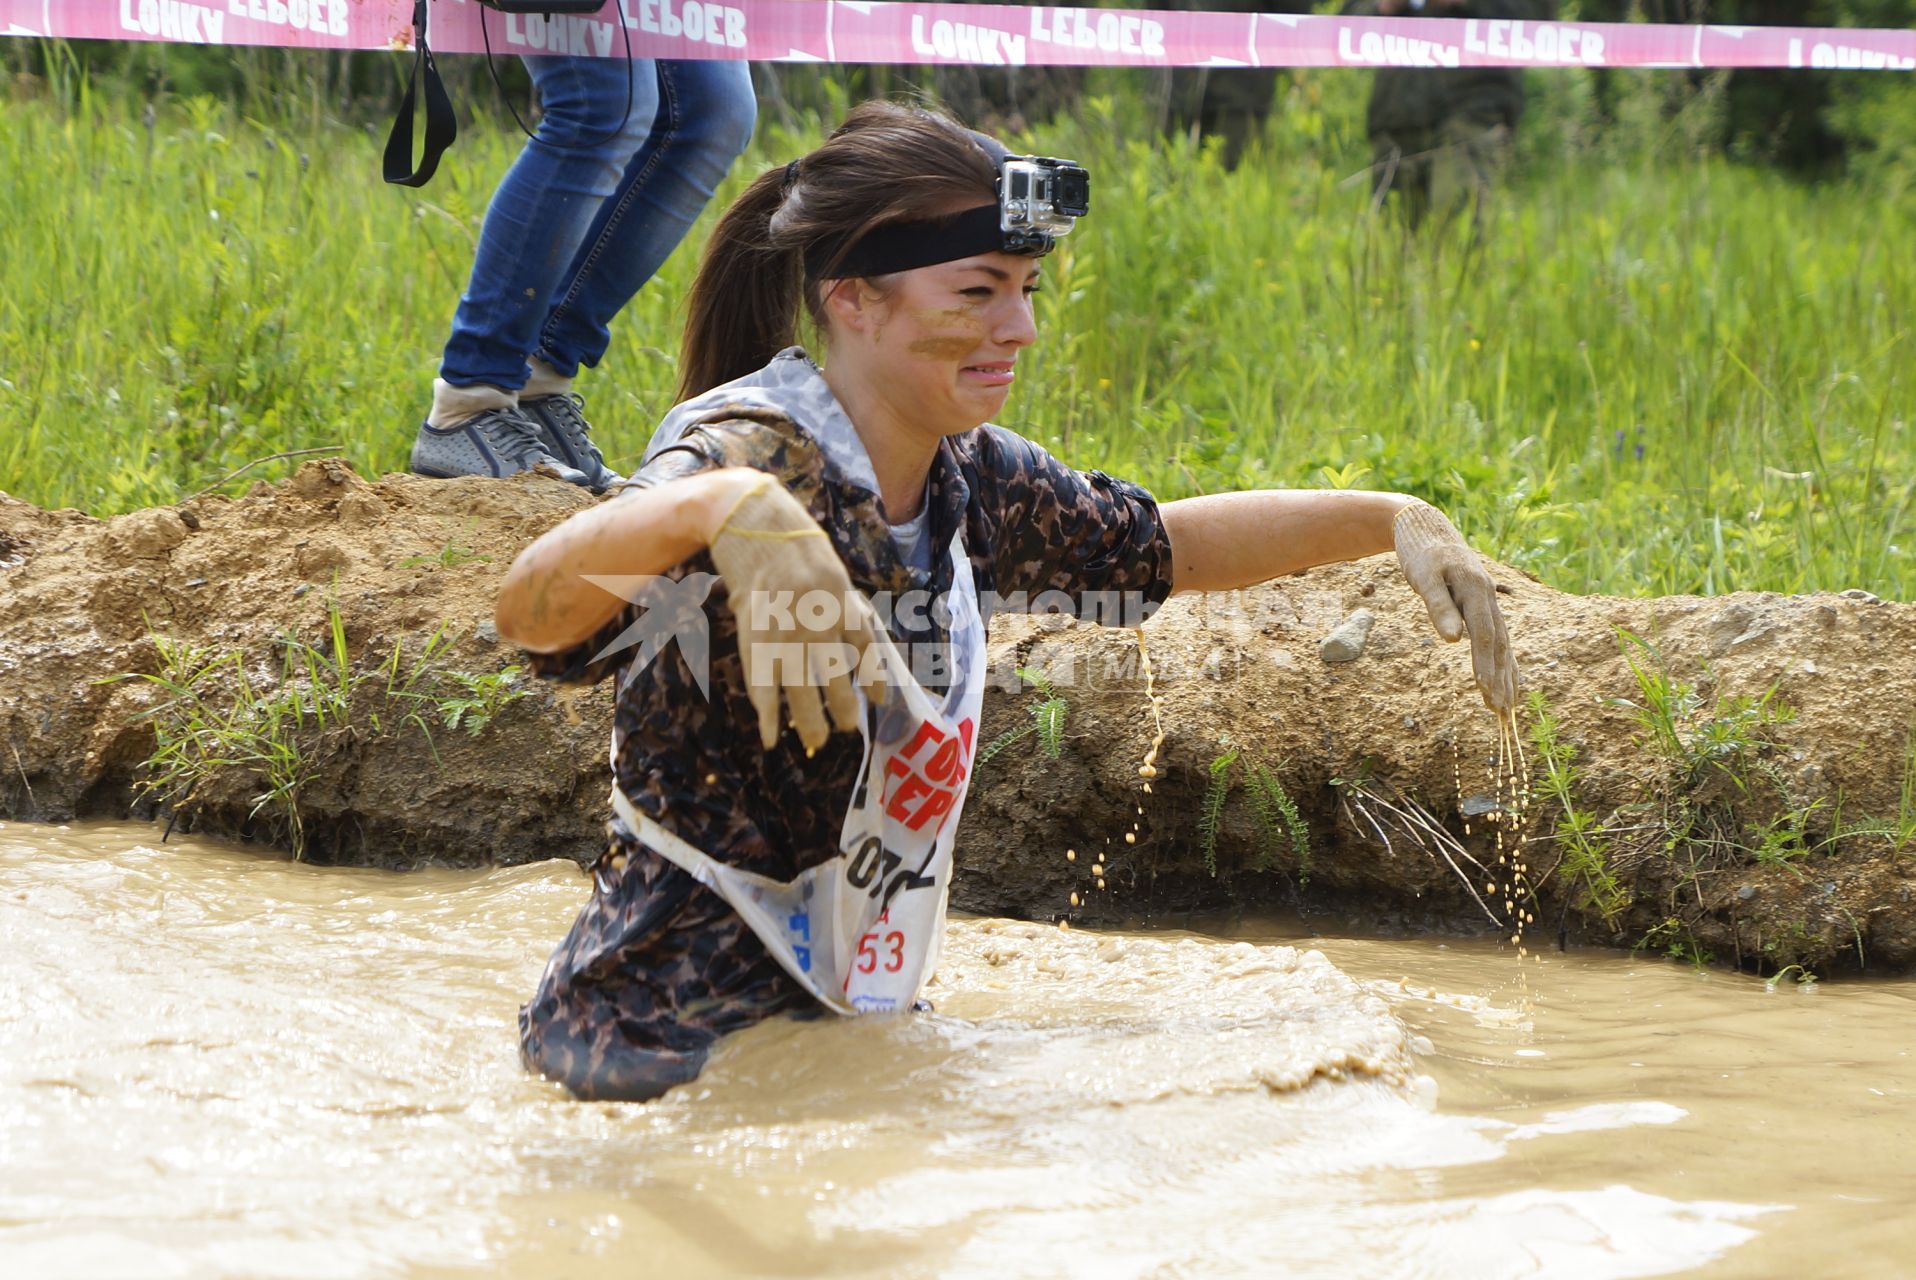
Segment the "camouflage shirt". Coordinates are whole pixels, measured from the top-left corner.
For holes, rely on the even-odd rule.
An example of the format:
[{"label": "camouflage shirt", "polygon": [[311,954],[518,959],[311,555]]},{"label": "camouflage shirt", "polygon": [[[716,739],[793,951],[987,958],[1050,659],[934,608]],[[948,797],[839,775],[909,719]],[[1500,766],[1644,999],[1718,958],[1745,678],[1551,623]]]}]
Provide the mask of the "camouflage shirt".
[{"label": "camouflage shirt", "polygon": [[[919,591],[934,599],[951,587],[950,541],[960,535],[983,606],[1014,608],[1045,593],[1129,593],[1146,614],[1169,596],[1172,570],[1169,542],[1152,496],[1128,482],[1068,468],[1016,433],[990,425],[943,439],[933,459],[926,496],[932,555],[929,571],[905,563],[885,521],[868,458],[816,367],[795,347],[759,372],[681,405],[663,423],[627,492],[721,467],[750,467],[776,474],[827,532],[859,591],[898,602]],[[716,859],[782,881],[837,854],[839,834],[863,758],[859,735],[838,733],[810,759],[790,732],[769,753],[761,749],[724,583],[713,578],[708,592],[643,592],[591,637],[566,651],[530,658],[536,672],[565,681],[597,681],[617,670],[615,780],[635,806]],[[698,1055],[716,1037],[786,1008],[814,1004],[723,900],[613,824],[609,847],[593,867],[594,892],[520,1018],[531,1064],[583,1093],[617,1093],[621,1056]],[[947,642],[936,608],[892,609],[891,632],[921,672],[936,672],[915,660]],[[617,642],[643,615],[656,632],[658,608],[683,612],[667,629],[681,637],[641,665]],[[664,576],[682,585],[716,570],[703,551]],[[684,635],[707,635],[706,662],[686,653]]]}]

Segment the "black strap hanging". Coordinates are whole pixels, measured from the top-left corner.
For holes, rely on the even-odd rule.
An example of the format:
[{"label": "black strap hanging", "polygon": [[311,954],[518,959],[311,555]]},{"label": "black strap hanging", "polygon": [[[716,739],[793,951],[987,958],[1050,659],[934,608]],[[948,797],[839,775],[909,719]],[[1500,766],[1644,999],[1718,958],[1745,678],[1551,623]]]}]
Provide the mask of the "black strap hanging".
[{"label": "black strap hanging", "polygon": [[[428,0],[415,0],[413,19],[415,54],[410,77],[384,152],[383,171],[385,182],[413,187],[425,186],[435,173],[442,153],[455,141],[457,134],[456,118],[428,43]],[[416,99],[423,75],[426,119],[420,158],[415,169],[412,158]]]},{"label": "black strap hanging", "polygon": [[[457,138],[456,118],[428,42],[428,0],[415,0],[413,18],[415,59],[384,153],[382,168],[385,182],[420,188],[433,178],[441,157]],[[591,14],[603,9],[607,0],[479,0],[483,6],[508,13]],[[561,150],[587,150],[613,139],[629,122],[635,91],[631,31],[621,12],[619,23],[624,35],[628,80],[625,114],[620,124],[598,138],[572,144],[545,143]],[[426,118],[420,158],[415,169],[411,154],[418,93],[423,79]],[[482,11],[480,18],[481,33],[486,41],[487,69],[504,99]],[[534,136],[508,98],[507,105],[520,129],[530,138]]]}]

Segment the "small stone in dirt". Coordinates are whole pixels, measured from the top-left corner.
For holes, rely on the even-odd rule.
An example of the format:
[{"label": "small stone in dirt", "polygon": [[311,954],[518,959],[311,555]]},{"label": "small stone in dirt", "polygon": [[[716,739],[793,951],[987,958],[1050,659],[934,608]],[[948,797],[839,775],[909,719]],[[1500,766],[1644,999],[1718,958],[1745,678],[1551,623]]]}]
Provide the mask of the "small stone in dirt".
[{"label": "small stone in dirt", "polygon": [[294,588],[292,594],[293,598],[297,599],[302,598],[311,591],[311,585],[303,583]]},{"label": "small stone in dirt", "polygon": [[196,578],[187,581],[184,585],[189,588],[199,587],[207,584],[208,579],[204,578]]},{"label": "small stone in dirt", "polygon": [[324,458],[307,462],[294,473],[289,485],[291,491],[311,500],[319,500],[331,497],[336,489],[343,486],[356,486],[364,485],[349,463],[340,458]]},{"label": "small stone in dirt", "polygon": [[476,627],[474,633],[476,639],[483,644],[490,645],[497,644],[498,636],[496,625],[492,620],[486,620],[479,623]]},{"label": "small stone in dirt", "polygon": [[1737,892],[1737,896],[1740,900],[1747,901],[1751,899],[1755,896],[1755,891],[1753,887],[1749,885],[1743,885],[1738,888]]},{"label": "small stone in dirt", "polygon": [[1724,607],[1709,623],[1707,633],[1708,650],[1712,656],[1720,656],[1729,650],[1763,636],[1771,629],[1771,622],[1746,603],[1732,602]]},{"label": "small stone in dirt", "polygon": [[187,535],[187,528],[179,516],[170,509],[152,508],[132,512],[109,520],[107,527],[109,535],[120,550],[128,556],[146,558],[163,554],[181,543]]},{"label": "small stone in dirt", "polygon": [[182,523],[189,529],[196,531],[201,528],[201,523],[197,515],[189,509],[179,507],[177,514]]},{"label": "small stone in dirt", "polygon": [[1840,593],[1842,597],[1867,604],[1877,604],[1881,603],[1880,597],[1860,588],[1851,588]]},{"label": "small stone in dirt", "polygon": [[1359,608],[1351,613],[1337,625],[1320,645],[1320,657],[1324,662],[1333,664],[1348,663],[1358,658],[1362,653],[1376,617],[1368,608]]}]

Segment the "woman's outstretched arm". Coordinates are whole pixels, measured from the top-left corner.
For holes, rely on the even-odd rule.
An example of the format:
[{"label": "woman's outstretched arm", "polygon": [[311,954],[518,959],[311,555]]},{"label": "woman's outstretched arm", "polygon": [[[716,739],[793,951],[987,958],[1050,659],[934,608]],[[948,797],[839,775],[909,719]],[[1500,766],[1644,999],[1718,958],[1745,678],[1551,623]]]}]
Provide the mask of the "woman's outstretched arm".
[{"label": "woman's outstretched arm", "polygon": [[501,637],[534,653],[554,653],[584,641],[624,606],[624,600],[587,580],[590,575],[622,576],[663,574],[709,545],[726,516],[763,473],[749,468],[723,468],[661,483],[581,511],[539,537],[517,557],[506,575],[495,609],[495,624]]},{"label": "woman's outstretched arm", "polygon": [[1197,497],[1164,504],[1160,513],[1172,548],[1174,592],[1238,589],[1320,564],[1350,560],[1395,549],[1407,582],[1425,602],[1435,629],[1448,642],[1470,637],[1475,679],[1487,704],[1500,712],[1515,707],[1517,674],[1494,584],[1479,558],[1437,508],[1407,495],[1364,491],[1262,490]]},{"label": "woman's outstretched arm", "polygon": [[1357,559],[1394,549],[1392,523],[1399,510],[1418,500],[1398,493],[1345,490],[1258,490],[1193,497],[1164,504],[1160,512],[1174,552],[1174,592],[1235,590],[1321,564]]}]

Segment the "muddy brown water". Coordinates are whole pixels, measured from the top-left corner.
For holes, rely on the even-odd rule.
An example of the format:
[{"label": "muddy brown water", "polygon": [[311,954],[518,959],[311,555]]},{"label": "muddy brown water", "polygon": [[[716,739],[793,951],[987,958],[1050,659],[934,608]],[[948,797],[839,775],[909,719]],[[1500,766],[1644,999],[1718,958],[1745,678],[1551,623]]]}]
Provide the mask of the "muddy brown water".
[{"label": "muddy brown water", "polygon": [[588,888],[573,864],[401,874],[304,866],[131,823],[53,827],[0,825],[0,1276],[212,1277],[691,1276],[1739,1276],[1916,1274],[1915,981],[1796,987],[1609,953],[1543,954],[1519,973],[1510,948],[1454,942],[1309,937],[1281,920],[1213,922],[1212,932],[1101,933],[989,920],[953,921],[929,1016],[763,1025],[724,1047],[700,1082],[650,1106],[581,1104],[521,1071],[514,1014]]}]

